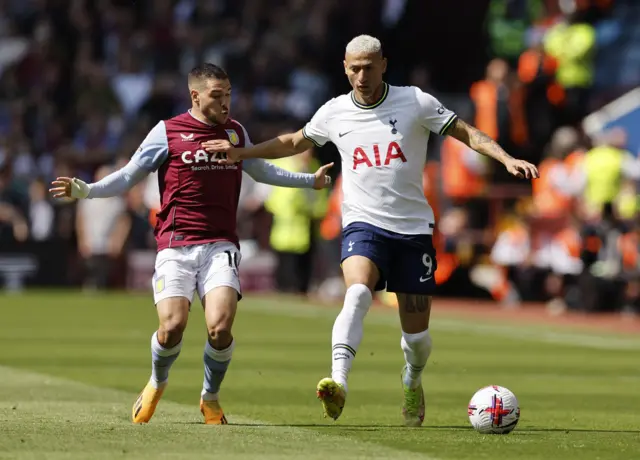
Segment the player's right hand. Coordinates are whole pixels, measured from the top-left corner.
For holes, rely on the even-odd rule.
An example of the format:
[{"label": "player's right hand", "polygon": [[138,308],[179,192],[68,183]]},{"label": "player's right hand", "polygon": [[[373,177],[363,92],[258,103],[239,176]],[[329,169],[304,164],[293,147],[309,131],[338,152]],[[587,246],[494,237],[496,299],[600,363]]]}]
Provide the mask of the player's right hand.
[{"label": "player's right hand", "polygon": [[226,158],[220,159],[216,161],[220,164],[231,164],[236,163],[241,160],[240,155],[242,149],[237,149],[227,140],[217,139],[202,142],[203,149],[210,153],[221,153],[221,152],[226,154]]},{"label": "player's right hand", "polygon": [[319,190],[330,187],[332,182],[330,176],[326,174],[330,168],[335,164],[333,162],[322,166],[314,173],[315,179],[313,187],[315,190]]},{"label": "player's right hand", "polygon": [[513,158],[509,158],[504,164],[509,173],[516,177],[521,178],[532,179],[536,179],[540,177],[539,172],[536,166],[526,161]]},{"label": "player's right hand", "polygon": [[68,198],[85,199],[88,197],[90,189],[88,185],[83,181],[77,178],[59,177],[54,181],[52,183],[52,188],[48,189],[54,198]]}]

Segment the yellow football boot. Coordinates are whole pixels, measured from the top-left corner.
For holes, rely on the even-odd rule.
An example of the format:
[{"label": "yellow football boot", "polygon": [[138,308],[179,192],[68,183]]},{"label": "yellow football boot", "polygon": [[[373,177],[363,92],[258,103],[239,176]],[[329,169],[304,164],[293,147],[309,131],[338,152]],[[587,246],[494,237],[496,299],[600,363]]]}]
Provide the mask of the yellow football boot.
[{"label": "yellow football boot", "polygon": [[417,388],[413,389],[404,384],[404,377],[407,370],[405,365],[401,373],[401,377],[404,396],[404,400],[402,410],[405,426],[412,427],[418,427],[422,426],[425,416],[425,399],[422,384],[420,384]]},{"label": "yellow football boot", "polygon": [[200,399],[200,410],[203,415],[205,420],[205,424],[214,425],[223,425],[228,424],[227,420],[221,407],[217,400],[207,401]]},{"label": "yellow football boot", "polygon": [[340,416],[344,407],[346,399],[346,393],[344,387],[340,384],[336,382],[331,378],[324,378],[317,384],[317,397],[321,400],[325,417],[329,417],[335,420]]},{"label": "yellow football boot", "polygon": [[160,388],[156,388],[149,382],[142,391],[133,406],[132,413],[132,419],[133,423],[148,423],[152,417],[165,389],[167,384],[165,383],[160,386]]}]

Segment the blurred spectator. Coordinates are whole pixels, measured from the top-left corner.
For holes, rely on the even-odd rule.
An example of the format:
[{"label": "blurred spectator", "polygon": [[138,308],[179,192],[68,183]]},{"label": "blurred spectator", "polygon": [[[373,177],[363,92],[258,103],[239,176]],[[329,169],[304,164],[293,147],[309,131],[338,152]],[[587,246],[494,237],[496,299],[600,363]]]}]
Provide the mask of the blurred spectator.
[{"label": "blurred spectator", "polygon": [[342,222],[342,201],[343,197],[342,188],[342,176],[339,176],[334,183],[334,187],[329,197],[327,207],[327,211],[322,221],[320,229],[322,238],[327,241],[332,241],[341,238]]},{"label": "blurred spectator", "polygon": [[535,290],[534,276],[536,268],[533,264],[533,248],[529,224],[526,220],[514,213],[510,218],[505,219],[503,230],[499,232],[491,252],[491,261],[503,270],[498,270],[495,280],[491,282],[485,282],[495,299],[510,304],[518,304],[523,298],[530,301]]},{"label": "blurred spectator", "polygon": [[[113,262],[121,253],[128,235],[128,229],[126,223],[123,219],[125,215],[125,203],[123,197],[114,197],[106,199],[86,200],[79,201],[76,219],[76,229],[78,241],[78,250],[85,264],[86,270],[83,284],[86,289],[105,289],[108,285]],[[98,181],[113,172],[113,168],[102,166],[96,173],[94,181]]]},{"label": "blurred spectator", "polygon": [[599,138],[594,140],[595,146],[586,153],[577,177],[577,186],[584,194],[584,205],[587,218],[597,219],[605,205],[615,202],[621,192],[624,179],[628,179],[636,182],[640,180],[640,160],[626,150],[626,132],[621,128],[615,128],[605,133]]},{"label": "blurred spectator", "polygon": [[0,241],[10,242],[15,241],[25,241],[29,236],[27,220],[26,217],[28,209],[28,199],[12,176],[12,167],[10,163],[9,158],[0,154]]},{"label": "blurred spectator", "polygon": [[29,188],[29,199],[30,197],[29,212],[30,230],[31,238],[36,241],[43,241],[51,239],[54,235],[54,231],[55,215],[53,207],[48,198],[48,188],[46,183],[42,179],[38,178],[33,181]]},{"label": "blurred spectator", "polygon": [[174,116],[177,112],[176,98],[174,94],[176,92],[174,79],[169,75],[159,75],[156,80],[148,98],[140,107],[139,115],[150,127],[159,120],[169,119]]},{"label": "blurred spectator", "polygon": [[640,314],[640,213],[640,209],[636,206],[636,211],[635,220],[632,228],[621,236],[619,242],[619,247],[622,257],[622,277],[625,283],[625,286],[622,309],[623,313],[634,315]]},{"label": "blurred spectator", "polygon": [[487,191],[488,159],[480,155],[452,137],[448,137],[443,141],[441,153],[441,170],[443,181],[443,192],[451,201],[454,206],[464,207],[470,215],[470,225],[474,228],[483,228],[486,224],[485,217],[487,213],[486,202],[481,199]]},{"label": "blurred spectator", "polygon": [[320,223],[320,234],[321,238],[318,242],[318,253],[323,255],[322,259],[325,264],[324,276],[318,288],[318,295],[322,298],[328,300],[338,300],[344,296],[345,288],[340,267],[340,263],[342,238],[342,177],[340,174],[334,182],[334,186],[329,195],[327,202],[327,208],[325,214]]},{"label": "blurred spectator", "polygon": [[526,45],[526,34],[529,27],[543,15],[544,9],[542,0],[491,0],[487,17],[487,25],[490,41],[491,52],[494,57],[501,58],[514,63],[525,49]]},{"label": "blurred spectator", "polygon": [[640,196],[638,192],[638,181],[628,178],[624,178],[621,182],[620,190],[614,202],[614,210],[619,219],[625,222],[633,222],[639,211],[638,204]]},{"label": "blurred spectator", "polygon": [[121,114],[122,107],[118,98],[109,83],[108,74],[105,68],[94,62],[84,62],[80,61],[76,67],[78,83],[79,83],[76,95],[76,114],[80,117],[85,117],[96,111],[109,117],[117,116]]},{"label": "blurred spectator", "polygon": [[541,152],[549,139],[556,122],[557,107],[563,103],[565,95],[564,90],[556,81],[555,75],[557,67],[557,61],[544,52],[540,38],[533,46],[521,55],[518,62],[518,77],[525,86],[525,116],[529,133],[529,138],[533,152]]},{"label": "blurred spectator", "polygon": [[142,59],[135,56],[132,51],[121,51],[117,73],[112,78],[112,87],[123,110],[125,118],[129,119],[136,115],[139,109],[149,97],[153,88],[153,80],[151,75],[143,70],[141,65]]},{"label": "blurred spectator", "polygon": [[506,84],[509,71],[508,63],[501,59],[494,59],[487,65],[485,79],[477,82],[473,84],[470,90],[470,95],[475,107],[475,113],[474,126],[481,130],[500,143],[508,136],[508,129],[505,128],[509,122],[509,92]]},{"label": "blurred spectator", "polygon": [[95,166],[113,161],[119,141],[119,136],[118,129],[108,123],[110,122],[103,113],[91,110],[85,117],[74,139],[74,146],[76,153],[78,162],[91,169]]},{"label": "blurred spectator", "polygon": [[582,272],[583,264],[581,258],[582,244],[581,227],[575,218],[571,218],[562,229],[552,234],[542,233],[538,235],[539,239],[534,256],[534,263],[539,269],[543,269],[546,274],[543,281],[544,301],[548,300],[547,306],[551,314],[560,314],[570,307],[578,307],[582,298],[577,298],[576,289],[578,277]]},{"label": "blurred spectator", "polygon": [[606,203],[602,210],[601,220],[596,223],[586,225],[583,231],[584,244],[581,256],[584,264],[584,269],[580,277],[580,286],[582,293],[581,307],[585,312],[610,311],[619,310],[624,302],[625,289],[626,281],[623,276],[622,268],[623,254],[620,249],[620,238],[626,232],[624,227],[615,216],[612,203]]},{"label": "blurred spectator", "polygon": [[116,231],[118,236],[114,238],[111,250],[112,256],[118,256],[126,250],[138,250],[151,249],[155,247],[155,240],[153,237],[152,227],[150,217],[150,211],[145,204],[144,199],[144,192],[145,184],[141,183],[133,187],[126,195],[126,212],[121,214]]},{"label": "blurred spectator", "polygon": [[590,24],[585,22],[584,11],[577,9],[575,3],[571,0],[561,0],[560,6],[563,11],[564,17],[559,22],[549,29],[544,39],[544,45],[546,53],[557,60],[556,80],[564,89],[566,94],[564,116],[561,122],[565,124],[574,124],[587,114],[589,90],[593,83],[594,73],[594,61],[596,41],[596,29]]},{"label": "blurred spectator", "polygon": [[524,108],[524,91],[516,76],[510,72],[507,62],[501,59],[494,59],[487,65],[485,79],[472,84],[470,91],[470,96],[475,108],[474,125],[486,133],[508,150],[524,146],[527,142],[528,136]]},{"label": "blurred spectator", "polygon": [[534,216],[548,226],[554,224],[562,226],[567,220],[574,205],[574,198],[581,190],[579,175],[582,169],[583,151],[580,146],[580,135],[573,127],[561,127],[554,134],[545,157],[539,165],[540,178],[533,183],[532,194]]},{"label": "blurred spectator", "polygon": [[[317,229],[321,218],[325,215],[327,206],[327,195],[325,190],[319,192],[311,189],[302,189],[274,187],[265,203],[266,208],[273,216],[273,221],[270,237],[271,248],[277,253],[276,285],[281,292],[304,294],[308,293],[313,267],[314,243],[318,235]],[[274,161],[281,167],[292,171],[312,173],[320,166],[313,157],[312,149],[295,156]]]}]

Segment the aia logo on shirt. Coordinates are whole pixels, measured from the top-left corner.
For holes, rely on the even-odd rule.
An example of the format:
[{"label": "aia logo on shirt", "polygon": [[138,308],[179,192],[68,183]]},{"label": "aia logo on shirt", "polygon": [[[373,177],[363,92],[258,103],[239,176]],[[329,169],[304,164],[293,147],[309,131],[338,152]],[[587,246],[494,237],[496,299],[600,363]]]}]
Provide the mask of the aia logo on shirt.
[{"label": "aia logo on shirt", "polygon": [[[372,151],[368,154],[362,147],[358,147],[354,150],[353,157],[353,165],[352,169],[355,170],[360,166],[370,168],[376,166],[387,166],[394,160],[398,160],[404,163],[407,162],[406,158],[403,153],[401,148],[398,143],[394,141],[388,144],[385,148],[381,148],[379,144],[374,144],[372,147]],[[383,157],[381,156],[381,152],[386,152]]]}]

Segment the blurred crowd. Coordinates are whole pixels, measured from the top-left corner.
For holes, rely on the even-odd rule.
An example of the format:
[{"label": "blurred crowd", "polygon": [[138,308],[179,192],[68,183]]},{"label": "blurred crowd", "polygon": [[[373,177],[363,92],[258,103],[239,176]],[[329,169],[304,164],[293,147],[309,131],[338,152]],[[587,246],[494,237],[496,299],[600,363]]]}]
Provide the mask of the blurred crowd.
[{"label": "blurred crowd", "polygon": [[[301,127],[324,101],[349,89],[342,67],[344,47],[351,37],[364,32],[380,37],[389,60],[388,83],[417,86],[435,95],[464,119],[481,128],[514,155],[539,164],[542,177],[532,185],[512,181],[503,170],[452,139],[433,137],[424,178],[425,192],[438,215],[438,282],[442,295],[491,297],[510,306],[525,301],[545,301],[553,313],[571,309],[640,312],[638,189],[640,166],[625,129],[615,127],[589,136],[580,128],[583,117],[640,84],[640,5],[631,0],[451,0],[445,9],[439,0],[136,0],[0,0],[0,248],[27,242],[57,242],[70,246],[70,278],[89,287],[126,286],[127,258],[138,251],[154,251],[152,232],[158,202],[156,177],[135,187],[126,196],[81,202],[53,201],[47,196],[48,182],[58,176],[77,176],[93,182],[125,164],[156,121],[169,118],[190,107],[185,75],[196,64],[204,61],[219,64],[231,75],[233,88],[232,115],[244,124],[255,143]],[[245,176],[238,218],[245,272],[258,278],[271,269],[273,284],[254,281],[256,286],[268,285],[283,291],[339,297],[340,169],[334,168],[335,189],[322,193],[266,187]],[[281,166],[295,171],[313,171],[319,164],[335,160],[336,150],[330,146],[281,161]]]}]

